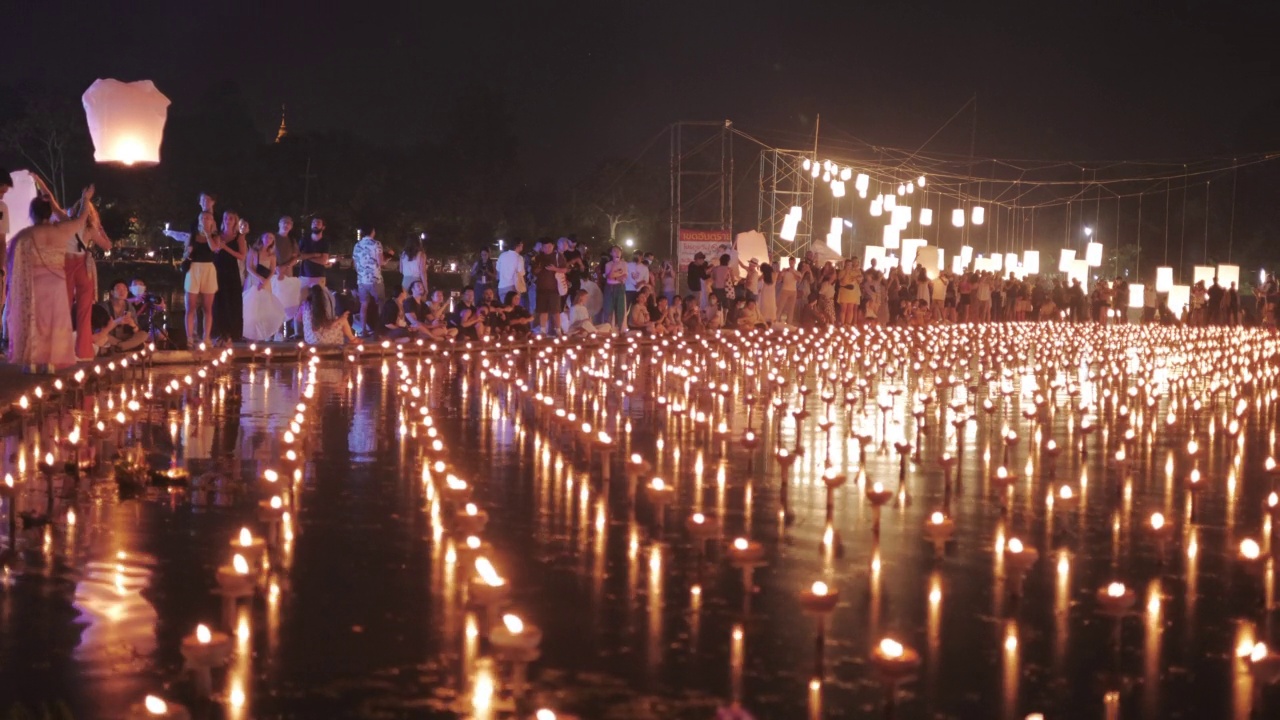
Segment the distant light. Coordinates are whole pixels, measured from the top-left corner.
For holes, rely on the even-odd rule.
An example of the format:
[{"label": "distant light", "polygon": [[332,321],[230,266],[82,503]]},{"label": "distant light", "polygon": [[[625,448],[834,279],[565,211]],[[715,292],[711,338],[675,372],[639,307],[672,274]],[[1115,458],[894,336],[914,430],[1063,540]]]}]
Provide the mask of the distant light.
[{"label": "distant light", "polygon": [[634,247],[635,243],[635,242],[633,238],[627,238],[624,242],[625,246],[631,248],[629,247]]},{"label": "distant light", "polygon": [[1086,226],[1084,229],[1084,235],[1087,237],[1091,237],[1093,234],[1093,229],[1090,227]]}]

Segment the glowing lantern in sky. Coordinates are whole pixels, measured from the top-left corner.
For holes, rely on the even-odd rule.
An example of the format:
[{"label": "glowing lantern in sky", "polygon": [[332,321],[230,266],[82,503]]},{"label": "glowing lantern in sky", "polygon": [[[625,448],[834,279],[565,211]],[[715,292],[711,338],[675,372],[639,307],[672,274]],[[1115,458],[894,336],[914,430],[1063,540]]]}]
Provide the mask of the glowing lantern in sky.
[{"label": "glowing lantern in sky", "polygon": [[895,225],[890,224],[884,227],[883,244],[886,249],[898,249],[900,246],[900,229]]},{"label": "glowing lantern in sky", "polygon": [[95,162],[119,162],[126,165],[158,163],[169,101],[149,80],[126,83],[111,79],[99,79],[94,82],[82,97],[89,129],[95,148]]},{"label": "glowing lantern in sky", "polygon": [[971,221],[975,225],[982,225],[985,220],[985,208],[982,206],[976,206],[972,210]]},{"label": "glowing lantern in sky", "polygon": [[932,208],[923,208],[920,213],[919,222],[922,226],[929,226],[932,224],[933,212]]},{"label": "glowing lantern in sky", "polygon": [[1218,266],[1217,273],[1219,285],[1225,288],[1229,288],[1232,284],[1236,284],[1238,289],[1240,274],[1240,267],[1236,265],[1223,264]]},{"label": "glowing lantern in sky", "polygon": [[965,214],[963,208],[957,208],[952,211],[952,223],[955,228],[963,227],[965,223]]},{"label": "glowing lantern in sky", "polygon": [[1086,261],[1089,267],[1100,267],[1102,263],[1103,253],[1103,247],[1101,243],[1091,242],[1087,244],[1086,253]]}]

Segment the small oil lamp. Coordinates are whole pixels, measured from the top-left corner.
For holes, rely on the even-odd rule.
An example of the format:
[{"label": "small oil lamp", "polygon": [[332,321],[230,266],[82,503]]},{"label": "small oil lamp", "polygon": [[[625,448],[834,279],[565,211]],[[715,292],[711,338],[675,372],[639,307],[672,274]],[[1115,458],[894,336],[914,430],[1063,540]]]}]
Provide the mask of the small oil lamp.
[{"label": "small oil lamp", "polygon": [[1173,533],[1173,526],[1167,522],[1163,514],[1156,512],[1151,514],[1148,525],[1152,534],[1156,540],[1161,563],[1163,563],[1166,555],[1166,546]]},{"label": "small oil lamp", "polygon": [[201,698],[209,698],[212,694],[212,669],[226,664],[232,654],[233,644],[231,636],[225,633],[210,630],[205,624],[199,624],[193,633],[184,638],[181,645],[181,653],[185,662],[185,668],[193,673],[197,695]]},{"label": "small oil lamp", "polygon": [[700,552],[704,547],[706,542],[718,536],[720,532],[720,524],[716,518],[699,513],[693,513],[686,522],[686,527],[691,537],[698,545]]},{"label": "small oil lamp", "polygon": [[1261,574],[1270,559],[1269,553],[1265,552],[1256,540],[1247,537],[1239,543],[1238,557],[1243,567],[1252,574]]},{"label": "small oil lamp", "polygon": [[143,701],[130,707],[127,716],[127,720],[190,720],[190,714],[186,708],[178,704],[166,701],[158,696],[148,694]]},{"label": "small oil lamp", "polygon": [[483,532],[489,519],[488,513],[480,508],[474,503],[468,501],[462,509],[455,514],[455,527],[460,534],[474,536]]},{"label": "small oil lamp", "polygon": [[542,631],[532,624],[525,622],[515,614],[507,613],[502,616],[502,623],[492,628],[489,634],[489,640],[499,657],[512,663],[513,668],[512,689],[513,696],[518,700],[524,696],[526,681],[527,665],[540,657],[539,647],[542,639]]},{"label": "small oil lamp", "polygon": [[897,685],[915,676],[921,664],[921,658],[917,652],[890,638],[884,638],[872,651],[870,658],[872,665],[886,692],[887,713],[891,716],[896,702]]},{"label": "small oil lamp", "polygon": [[240,599],[249,598],[254,594],[256,585],[256,578],[251,572],[251,567],[243,554],[235,553],[230,563],[219,567],[216,574],[216,578],[220,593],[223,598],[223,616],[224,626],[231,627],[234,623],[236,605]]},{"label": "small oil lamp", "polygon": [[884,487],[883,484],[877,481],[868,486],[865,492],[865,496],[872,505],[874,514],[873,533],[878,536],[880,531],[881,509],[886,504],[894,497],[894,492]]},{"label": "small oil lamp", "polygon": [[254,537],[247,527],[242,527],[236,538],[231,541],[231,547],[233,552],[243,555],[248,562],[251,568],[262,568],[266,547],[264,538]]},{"label": "small oil lamp", "polygon": [[1280,679],[1280,654],[1270,651],[1266,644],[1261,642],[1256,642],[1245,659],[1247,663],[1250,673],[1264,685],[1273,683]]},{"label": "small oil lamp", "polygon": [[1005,552],[1005,561],[1013,579],[1011,590],[1015,598],[1021,594],[1021,586],[1026,574],[1038,561],[1039,553],[1035,548],[1025,546],[1019,538],[1012,538],[1006,543]]},{"label": "small oil lamp", "polygon": [[1127,613],[1134,605],[1136,601],[1136,593],[1130,588],[1119,582],[1112,582],[1097,591],[1096,596],[1100,613],[1117,619]]},{"label": "small oil lamp", "polygon": [[946,545],[951,539],[955,531],[955,521],[941,512],[936,511],[931,514],[929,519],[924,526],[925,537],[934,545],[935,557],[940,558],[944,555]]}]

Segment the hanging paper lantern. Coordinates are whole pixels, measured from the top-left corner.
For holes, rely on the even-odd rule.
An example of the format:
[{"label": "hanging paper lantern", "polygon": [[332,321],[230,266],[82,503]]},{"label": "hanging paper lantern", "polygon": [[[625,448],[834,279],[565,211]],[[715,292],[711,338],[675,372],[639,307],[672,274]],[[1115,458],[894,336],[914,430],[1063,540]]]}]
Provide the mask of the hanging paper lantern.
[{"label": "hanging paper lantern", "polygon": [[1192,285],[1201,282],[1207,287],[1212,284],[1212,281],[1216,274],[1216,268],[1213,266],[1193,266],[1193,272]]},{"label": "hanging paper lantern", "polygon": [[900,246],[900,230],[895,226],[891,224],[884,227],[883,242],[883,246],[887,249],[898,249]]},{"label": "hanging paper lantern", "polygon": [[845,182],[841,180],[834,180],[831,185],[833,196],[837,198],[845,197],[846,191]]},{"label": "hanging paper lantern", "polygon": [[953,226],[959,228],[964,226],[965,222],[965,214],[963,208],[957,208],[952,211],[952,222]]},{"label": "hanging paper lantern", "polygon": [[1218,266],[1217,273],[1219,285],[1225,288],[1229,288],[1234,283],[1239,289],[1240,271],[1240,267],[1236,265],[1224,264]]},{"label": "hanging paper lantern", "polygon": [[828,247],[839,256],[843,254],[841,242],[841,235],[829,233],[826,238]]},{"label": "hanging paper lantern", "polygon": [[158,163],[169,101],[149,80],[126,83],[111,79],[98,79],[88,88],[82,98],[91,137],[95,147],[95,162],[119,162],[126,165]]},{"label": "hanging paper lantern", "polygon": [[1070,273],[1075,260],[1076,250],[1064,248],[1060,252],[1060,259],[1058,268],[1059,272]]},{"label": "hanging paper lantern", "polygon": [[1168,292],[1167,303],[1168,309],[1176,315],[1180,315],[1184,309],[1190,302],[1191,287],[1186,285],[1171,285]]},{"label": "hanging paper lantern", "polygon": [[891,223],[901,230],[905,230],[911,222],[912,209],[908,206],[897,206],[892,209]]},{"label": "hanging paper lantern", "polygon": [[923,188],[926,184],[926,179],[924,175],[922,175],[916,181],[919,187]]},{"label": "hanging paper lantern", "polygon": [[855,183],[855,188],[861,193],[866,193],[869,188],[869,176],[864,173],[859,173],[856,178]]},{"label": "hanging paper lantern", "polygon": [[1145,307],[1144,302],[1145,286],[1142,284],[1129,284],[1129,290],[1128,307],[1132,309],[1141,309]]},{"label": "hanging paper lantern", "polygon": [[878,197],[870,203],[870,215],[873,217],[878,217],[882,215],[883,210],[882,199]]},{"label": "hanging paper lantern", "polygon": [[929,226],[932,224],[933,212],[931,208],[923,208],[920,213],[919,221],[922,226]]},{"label": "hanging paper lantern", "polygon": [[884,196],[883,207],[887,210],[892,211],[895,206],[896,208],[896,197],[892,194],[888,194]]},{"label": "hanging paper lantern", "polygon": [[973,258],[974,250],[971,246],[964,245],[966,246],[962,246],[960,256],[963,260],[964,265],[968,265]]},{"label": "hanging paper lantern", "polygon": [[809,171],[812,166],[812,161],[808,158],[804,158],[802,165],[804,170]]},{"label": "hanging paper lantern", "polygon": [[802,220],[803,210],[801,206],[792,206],[789,211],[788,217],[792,217],[797,221]]},{"label": "hanging paper lantern", "polygon": [[982,225],[985,219],[985,208],[982,206],[976,206],[972,209],[971,222],[975,225]]},{"label": "hanging paper lantern", "polygon": [[852,169],[847,167],[841,170],[840,177],[841,181],[847,181],[851,179],[852,175]]},{"label": "hanging paper lantern", "polygon": [[838,235],[843,232],[843,219],[839,217],[834,217],[831,219],[829,232]]},{"label": "hanging paper lantern", "polygon": [[906,192],[906,184],[899,184],[897,191],[897,195],[904,195]]},{"label": "hanging paper lantern", "polygon": [[1170,267],[1158,267],[1156,277],[1156,291],[1159,293],[1166,293],[1170,292],[1174,285],[1173,269]]},{"label": "hanging paper lantern", "polygon": [[794,241],[798,230],[798,219],[789,215],[784,218],[782,229],[779,234],[780,239],[790,242]]},{"label": "hanging paper lantern", "polygon": [[1038,274],[1040,271],[1040,255],[1039,251],[1031,250],[1026,250],[1023,254],[1022,266],[1028,274]]},{"label": "hanging paper lantern", "polygon": [[1089,267],[1101,267],[1103,256],[1103,247],[1101,243],[1091,242],[1087,244],[1086,253],[1086,261]]},{"label": "hanging paper lantern", "polygon": [[913,194],[915,190],[915,185],[911,183],[906,183],[906,190],[907,194]]}]

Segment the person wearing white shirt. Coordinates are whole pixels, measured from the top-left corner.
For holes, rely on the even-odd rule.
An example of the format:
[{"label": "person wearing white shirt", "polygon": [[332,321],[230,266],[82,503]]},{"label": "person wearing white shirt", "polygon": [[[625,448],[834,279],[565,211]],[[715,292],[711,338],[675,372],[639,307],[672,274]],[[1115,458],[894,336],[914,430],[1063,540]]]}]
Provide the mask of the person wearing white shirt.
[{"label": "person wearing white shirt", "polygon": [[575,335],[583,334],[590,335],[595,334],[606,335],[612,333],[612,327],[608,324],[596,324],[591,321],[589,312],[585,304],[588,294],[586,290],[580,290],[575,294],[569,314],[568,335]]},{"label": "person wearing white shirt", "polygon": [[523,278],[525,274],[525,261],[523,255],[524,244],[522,240],[516,240],[510,249],[500,254],[496,262],[496,269],[498,277],[498,296],[505,298],[508,292],[516,292],[522,295],[525,289]]},{"label": "person wearing white shirt", "polygon": [[626,288],[626,295],[628,308],[634,305],[638,291],[650,282],[650,274],[648,268],[644,263],[642,253],[637,252],[627,265]]}]

